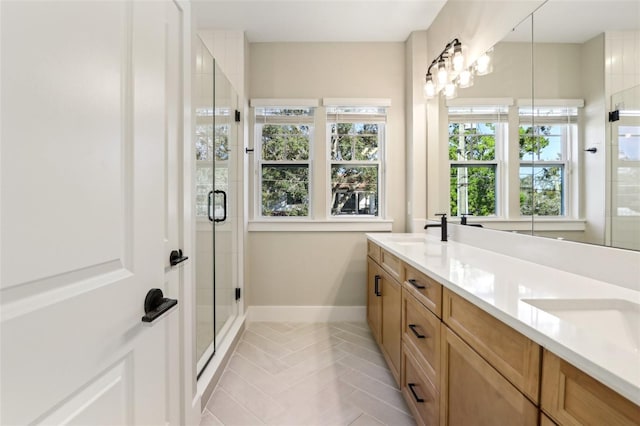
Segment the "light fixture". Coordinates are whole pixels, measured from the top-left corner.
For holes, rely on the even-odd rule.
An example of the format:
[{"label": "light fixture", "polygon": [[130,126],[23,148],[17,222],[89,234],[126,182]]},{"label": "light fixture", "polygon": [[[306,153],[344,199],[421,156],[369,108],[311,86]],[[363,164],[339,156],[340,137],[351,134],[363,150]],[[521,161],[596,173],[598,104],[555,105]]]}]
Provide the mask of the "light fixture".
[{"label": "light fixture", "polygon": [[492,50],[491,48],[490,50],[481,55],[476,61],[475,71],[477,75],[485,75],[490,73],[493,69],[492,64],[492,60],[491,56]]},{"label": "light fixture", "polygon": [[448,72],[445,60],[442,56],[438,62],[438,66],[437,77],[439,87],[443,87],[448,83],[449,79]]},{"label": "light fixture", "polygon": [[436,92],[436,88],[432,78],[431,74],[427,74],[425,78],[425,83],[423,88],[424,96],[428,98],[431,98],[435,96]]},{"label": "light fixture", "polygon": [[472,86],[473,84],[473,74],[472,70],[467,68],[468,69],[463,69],[458,76],[456,80],[456,84],[461,88],[467,88]]},{"label": "light fixture", "polygon": [[463,71],[464,65],[464,57],[462,53],[462,44],[455,38],[453,46],[453,51],[452,62],[454,71],[459,72]]},{"label": "light fixture", "polygon": [[446,98],[448,99],[452,99],[456,97],[457,93],[457,87],[455,83],[451,82],[448,82],[444,87],[443,92]]},{"label": "light fixture", "polygon": [[[430,99],[441,93],[449,99],[456,97],[458,88],[466,88],[472,86],[474,82],[474,75],[485,75],[492,71],[492,60],[491,55],[493,48],[486,52],[471,65],[465,68],[465,60],[462,43],[456,38],[447,44],[442,52],[432,61],[427,70],[423,90],[425,98]],[[432,72],[435,66],[435,72]]]}]

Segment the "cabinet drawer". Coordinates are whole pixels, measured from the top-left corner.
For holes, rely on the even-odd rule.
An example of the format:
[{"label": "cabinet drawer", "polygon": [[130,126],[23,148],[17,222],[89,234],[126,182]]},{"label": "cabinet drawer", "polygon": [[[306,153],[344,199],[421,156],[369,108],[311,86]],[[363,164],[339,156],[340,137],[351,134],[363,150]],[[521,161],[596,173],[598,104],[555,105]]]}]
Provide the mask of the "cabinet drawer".
[{"label": "cabinet drawer", "polygon": [[443,292],[443,321],[475,350],[522,392],[537,404],[539,385],[541,348],[537,344],[476,306],[445,288]]},{"label": "cabinet drawer", "polygon": [[439,420],[439,408],[440,404],[438,392],[429,380],[424,375],[421,369],[416,366],[420,364],[411,353],[411,351],[405,347],[403,350],[403,356],[402,363],[403,367],[401,389],[404,397],[418,425],[437,425]]},{"label": "cabinet drawer", "polygon": [[433,312],[436,316],[440,318],[442,313],[442,285],[436,281],[410,266],[405,264],[404,267],[404,272],[405,282],[411,285],[406,287],[418,300]]},{"label": "cabinet drawer", "polygon": [[556,424],[547,416],[543,413],[540,413],[540,426],[556,426]]},{"label": "cabinet drawer", "polygon": [[376,244],[370,241],[367,241],[367,255],[372,258],[375,262],[380,263],[380,256],[381,248]]},{"label": "cabinet drawer", "polygon": [[452,426],[488,426],[503,425],[536,426],[538,422],[539,409],[466,343],[442,323],[441,385],[440,389],[441,407],[440,411],[441,425]]},{"label": "cabinet drawer", "polygon": [[383,268],[395,279],[399,282],[403,282],[402,275],[402,264],[399,258],[385,250],[381,248],[380,257],[380,263]]},{"label": "cabinet drawer", "polygon": [[549,352],[545,350],[543,357],[541,408],[560,425],[600,425],[615,426],[640,425],[640,407],[615,392],[580,370]]},{"label": "cabinet drawer", "polygon": [[[408,291],[403,291],[402,320],[402,325],[403,333],[402,338],[405,345],[412,348],[416,357],[431,383],[438,387],[440,358],[440,321],[432,312],[427,309],[413,296]],[[410,284],[404,283],[405,288]]]}]

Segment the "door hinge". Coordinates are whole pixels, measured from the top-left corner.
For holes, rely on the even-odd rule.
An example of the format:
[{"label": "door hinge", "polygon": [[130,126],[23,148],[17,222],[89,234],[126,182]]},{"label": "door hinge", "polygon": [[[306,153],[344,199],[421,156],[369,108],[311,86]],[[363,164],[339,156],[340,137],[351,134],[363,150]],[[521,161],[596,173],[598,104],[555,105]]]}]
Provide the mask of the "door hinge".
[{"label": "door hinge", "polygon": [[616,110],[609,112],[609,122],[614,122],[619,120],[619,110]]},{"label": "door hinge", "polygon": [[235,299],[236,301],[240,299],[241,297],[241,288],[236,288],[235,291]]},{"label": "door hinge", "polygon": [[240,122],[241,121],[241,117],[240,112],[239,110],[235,110],[235,120],[236,122]]}]

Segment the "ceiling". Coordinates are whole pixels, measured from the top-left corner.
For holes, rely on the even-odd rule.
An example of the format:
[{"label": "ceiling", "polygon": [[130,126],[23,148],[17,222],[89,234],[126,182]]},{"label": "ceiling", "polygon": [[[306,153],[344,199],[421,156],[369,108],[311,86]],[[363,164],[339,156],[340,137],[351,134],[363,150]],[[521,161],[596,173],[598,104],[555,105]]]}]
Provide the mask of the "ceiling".
[{"label": "ceiling", "polygon": [[446,0],[285,0],[278,1],[260,0],[193,0],[191,4],[197,27],[201,29],[232,30],[244,30],[249,42],[390,42],[405,41],[412,31],[427,29],[440,11]]},{"label": "ceiling", "polygon": [[[534,38],[536,42],[549,42],[582,43],[606,31],[615,31],[636,30],[640,28],[640,0],[550,0],[534,13]],[[523,24],[516,27],[513,32],[506,37],[503,41],[529,41],[531,37],[531,20],[527,19]]]},{"label": "ceiling", "polygon": [[[381,42],[405,41],[412,31],[428,29],[447,0],[220,0],[192,0],[192,9],[198,29],[239,30],[245,31],[248,41],[255,42]],[[555,42],[582,43],[605,31],[640,29],[640,0],[549,0],[535,14],[535,40],[541,42]],[[519,25],[506,37],[504,41],[528,41],[531,36],[530,19],[523,25]]]}]

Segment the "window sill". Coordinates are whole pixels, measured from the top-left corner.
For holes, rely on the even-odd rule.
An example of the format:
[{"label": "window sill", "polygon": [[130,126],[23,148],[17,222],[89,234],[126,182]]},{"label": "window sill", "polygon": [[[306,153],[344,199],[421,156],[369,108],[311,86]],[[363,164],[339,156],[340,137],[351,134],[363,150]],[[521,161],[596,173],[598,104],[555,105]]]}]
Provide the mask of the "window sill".
[{"label": "window sill", "polygon": [[[532,231],[532,219],[529,217],[527,218],[515,219],[483,218],[471,216],[468,219],[469,223],[476,223],[481,224],[485,227],[491,229],[510,231]],[[536,217],[534,221],[534,231],[584,231],[586,227],[586,219],[554,218],[544,218]],[[460,224],[456,217],[450,220],[450,224]]]},{"label": "window sill", "polygon": [[251,232],[392,232],[393,220],[373,219],[362,219],[358,220],[350,219],[320,220],[306,220],[285,219],[281,220],[253,220],[248,222],[248,231]]}]

